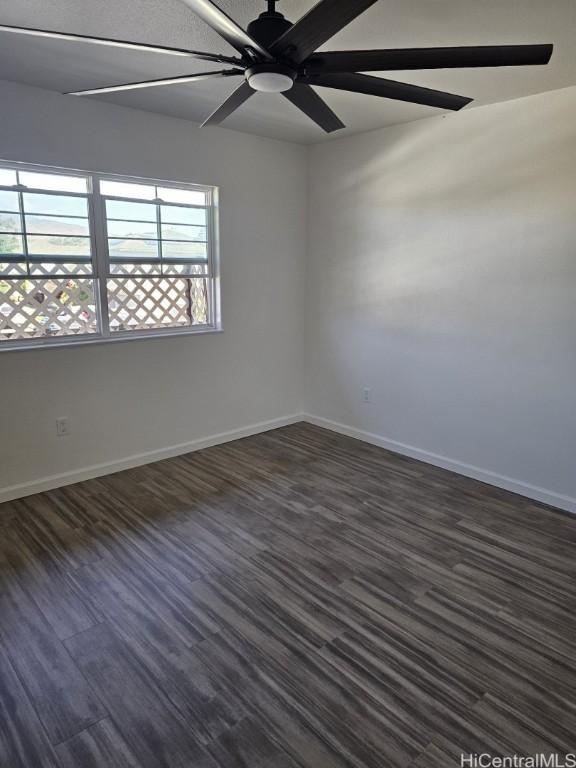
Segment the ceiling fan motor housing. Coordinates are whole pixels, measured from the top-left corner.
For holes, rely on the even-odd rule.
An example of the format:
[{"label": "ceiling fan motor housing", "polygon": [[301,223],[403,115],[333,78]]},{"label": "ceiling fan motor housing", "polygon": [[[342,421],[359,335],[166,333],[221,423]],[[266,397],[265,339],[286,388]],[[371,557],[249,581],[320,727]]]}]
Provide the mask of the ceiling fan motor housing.
[{"label": "ceiling fan motor housing", "polygon": [[[245,71],[245,77],[252,88],[257,91],[280,93],[291,89],[298,73],[294,69],[280,61],[269,61],[254,64]],[[263,13],[249,24],[247,28],[249,35],[265,48],[269,47],[294,25],[274,8],[276,2],[269,2],[267,11]]]},{"label": "ceiling fan motor housing", "polygon": [[247,30],[248,34],[265,48],[270,46],[283,34],[294,25],[280,13],[274,10],[269,10],[262,13],[258,18],[249,23]]}]

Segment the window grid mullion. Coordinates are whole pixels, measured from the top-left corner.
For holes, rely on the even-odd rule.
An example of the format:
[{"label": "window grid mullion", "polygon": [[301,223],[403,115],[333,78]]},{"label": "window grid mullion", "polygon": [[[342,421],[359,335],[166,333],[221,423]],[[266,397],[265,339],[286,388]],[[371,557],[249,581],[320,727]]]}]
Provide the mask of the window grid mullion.
[{"label": "window grid mullion", "polygon": [[91,186],[91,192],[89,210],[93,226],[94,264],[98,298],[98,316],[101,335],[106,338],[110,337],[109,315],[107,281],[109,266],[107,233],[103,199],[100,194],[99,177],[93,174],[90,178]]},{"label": "window grid mullion", "polygon": [[[157,253],[160,260],[160,274],[164,275],[163,255],[162,234],[161,206],[161,205],[156,202],[156,218],[157,240]],[[157,187],[155,187],[155,193],[157,198],[158,192]]]},{"label": "window grid mullion", "polygon": [[[30,268],[28,247],[26,226],[24,206],[23,195],[20,189],[17,193],[18,197],[18,201],[20,221],[20,227],[21,231],[20,234],[26,266],[26,271],[28,278],[31,275]],[[19,171],[16,171],[16,178],[18,185],[20,181]]]},{"label": "window grid mullion", "polygon": [[217,265],[216,244],[217,230],[218,230],[216,218],[217,210],[215,196],[216,192],[211,188],[207,193],[207,209],[206,224],[207,230],[208,270],[208,315],[207,319],[210,325],[216,326],[220,318],[219,291],[218,285],[219,277],[216,270]]}]

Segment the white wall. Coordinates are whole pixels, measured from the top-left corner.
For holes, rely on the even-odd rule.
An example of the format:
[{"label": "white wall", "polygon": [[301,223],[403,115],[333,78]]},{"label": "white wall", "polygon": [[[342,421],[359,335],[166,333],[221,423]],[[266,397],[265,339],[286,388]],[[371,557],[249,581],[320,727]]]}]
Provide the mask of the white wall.
[{"label": "white wall", "polygon": [[[310,210],[307,321],[307,409],[312,414],[385,439],[401,443],[400,449],[576,510],[576,87],[335,141],[312,148],[310,166]],[[373,388],[373,404],[360,402],[364,386]]]},{"label": "white wall", "polygon": [[[0,495],[7,487],[179,444],[264,421],[285,417],[302,411],[303,261],[305,252],[306,150],[302,147],[220,129],[200,130],[187,122],[92,101],[60,96],[49,92],[4,82],[0,84],[0,158],[219,185],[220,189],[223,333],[62,349],[0,353]],[[73,434],[65,438],[56,438],[54,419],[69,415]]]},{"label": "white wall", "polygon": [[[23,484],[29,491],[39,479],[166,448],[295,414],[303,410],[408,452],[576,510],[576,249],[576,88],[401,126],[311,147],[308,162],[305,148],[219,129],[201,131],[186,122],[88,100],[73,99],[10,83],[0,83],[0,158],[221,185],[224,333],[78,348],[0,353],[0,499],[7,488]],[[73,434],[57,439],[54,418],[69,415]],[[308,264],[305,270],[307,191],[310,197]],[[361,403],[361,389],[372,386],[373,403]],[[304,338],[306,342],[306,392],[302,393]]]}]

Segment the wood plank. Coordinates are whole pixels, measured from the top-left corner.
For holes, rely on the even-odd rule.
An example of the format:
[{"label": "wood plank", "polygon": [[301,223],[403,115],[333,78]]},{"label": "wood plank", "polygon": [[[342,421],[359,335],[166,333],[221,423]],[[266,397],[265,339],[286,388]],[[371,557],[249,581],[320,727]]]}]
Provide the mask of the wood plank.
[{"label": "wood plank", "polygon": [[40,609],[59,639],[64,639],[93,626],[101,621],[101,616],[86,594],[81,594],[67,572],[57,567],[47,558],[38,558],[18,531],[11,530],[0,545],[4,552],[4,560],[10,567],[11,576]]},{"label": "wood plank", "polygon": [[221,768],[299,768],[293,759],[277,744],[250,718],[245,718],[210,745],[209,750]]},{"label": "wood plank", "polygon": [[198,741],[205,744],[232,728],[245,714],[238,701],[232,696],[224,691],[210,675],[194,651],[184,645],[165,623],[143,614],[135,612],[128,608],[108,622],[115,633],[153,678],[184,717],[191,732]]},{"label": "wood plank", "polygon": [[173,634],[185,644],[191,646],[217,632],[221,626],[211,617],[209,610],[203,610],[199,601],[193,598],[193,593],[182,589],[160,575],[159,569],[151,569],[119,552],[117,558],[104,561],[80,569],[74,573],[72,577],[81,590],[95,604],[103,615],[109,618],[122,614],[128,609],[140,614],[163,622],[169,627]]},{"label": "wood plank", "polygon": [[130,749],[139,761],[147,768],[188,768],[193,765],[197,768],[215,768],[215,764],[192,734],[187,722],[143,664],[137,659],[126,644],[122,643],[106,624],[102,624],[66,641],[66,646],[95,691],[106,701],[111,713]]},{"label": "wood plank", "polygon": [[331,747],[307,720],[301,717],[290,707],[286,707],[280,690],[271,683],[258,661],[238,652],[225,636],[219,635],[198,645],[195,650],[213,676],[218,679],[222,686],[240,699],[243,706],[255,722],[282,745],[283,749],[299,764],[307,768],[348,768],[349,763]]},{"label": "wood plank", "polygon": [[38,559],[45,559],[64,570],[70,570],[99,559],[99,555],[90,544],[82,529],[71,527],[60,515],[58,507],[47,494],[39,494],[14,502],[17,513],[12,522],[13,530],[18,533]]},{"label": "wood plank", "polygon": [[117,728],[109,718],[105,718],[69,740],[62,743],[55,748],[62,768],[143,768],[143,764],[138,761],[124,740]]},{"label": "wood plank", "polygon": [[67,739],[107,715],[105,707],[93,692],[58,638],[28,594],[22,589],[13,576],[3,567],[0,571],[0,640],[20,678],[53,744]]},{"label": "wood plank", "polygon": [[7,656],[0,647],[0,765],[9,768],[57,768],[57,759],[34,709]]}]

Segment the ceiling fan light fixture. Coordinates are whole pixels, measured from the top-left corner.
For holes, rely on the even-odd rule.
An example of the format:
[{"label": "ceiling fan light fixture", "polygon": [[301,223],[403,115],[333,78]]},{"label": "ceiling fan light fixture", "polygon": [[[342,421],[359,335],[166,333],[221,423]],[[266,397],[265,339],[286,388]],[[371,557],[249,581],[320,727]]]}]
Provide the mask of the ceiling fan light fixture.
[{"label": "ceiling fan light fixture", "polygon": [[296,76],[296,72],[282,65],[257,65],[246,70],[246,79],[252,89],[256,91],[271,93],[279,93],[287,91],[292,88]]}]

